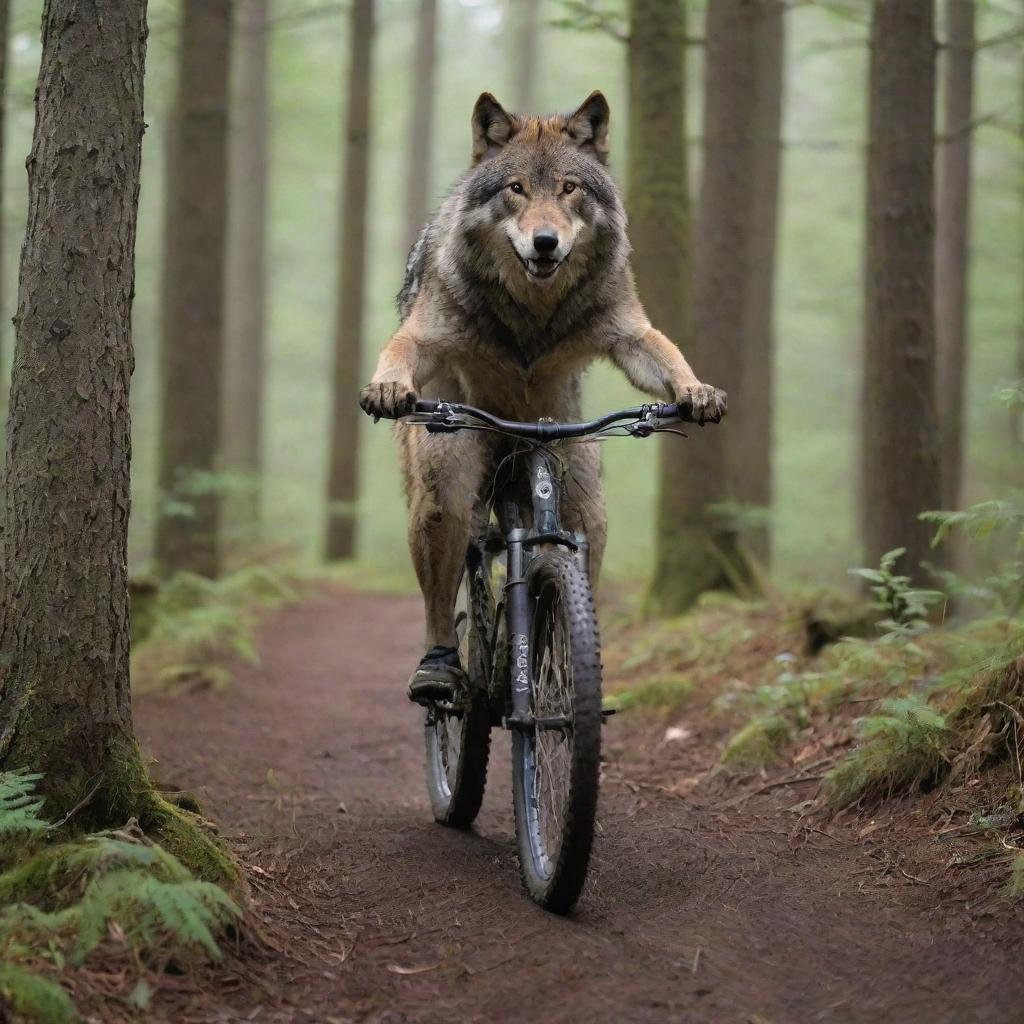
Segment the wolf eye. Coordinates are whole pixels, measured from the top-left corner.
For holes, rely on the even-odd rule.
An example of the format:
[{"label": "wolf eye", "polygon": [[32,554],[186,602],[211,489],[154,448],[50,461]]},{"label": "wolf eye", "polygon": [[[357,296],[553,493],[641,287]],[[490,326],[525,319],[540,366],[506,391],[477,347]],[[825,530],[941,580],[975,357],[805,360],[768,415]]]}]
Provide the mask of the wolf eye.
[{"label": "wolf eye", "polygon": [[520,195],[524,193],[524,189],[522,185],[518,182],[513,182],[508,186],[511,191],[516,194]]},{"label": "wolf eye", "polygon": [[569,181],[564,183],[563,190],[564,194],[572,194],[576,190],[577,186],[574,182]]}]

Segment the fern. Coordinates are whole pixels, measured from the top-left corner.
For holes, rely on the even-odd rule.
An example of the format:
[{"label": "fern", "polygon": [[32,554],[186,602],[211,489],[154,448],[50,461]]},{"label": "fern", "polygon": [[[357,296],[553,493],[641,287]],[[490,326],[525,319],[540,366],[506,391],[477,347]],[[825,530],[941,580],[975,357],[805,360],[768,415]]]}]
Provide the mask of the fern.
[{"label": "fern", "polygon": [[81,902],[67,911],[77,936],[72,958],[77,962],[84,960],[103,940],[111,923],[116,923],[124,934],[126,943],[134,950],[150,953],[159,952],[172,954],[202,950],[214,961],[222,956],[213,934],[239,917],[239,910],[223,890],[211,883],[194,880],[167,882],[138,869],[120,869],[90,881]]},{"label": "fern", "polygon": [[863,743],[826,775],[825,784],[834,805],[843,806],[861,799],[885,796],[897,789],[910,788],[935,778],[947,761],[945,750],[950,731],[946,718],[918,694],[882,701],[879,714],[863,719],[860,730]]},{"label": "fern", "polygon": [[35,1020],[49,1024],[74,1024],[79,1018],[67,993],[54,981],[41,977],[18,965],[11,963],[0,963],[0,1012],[6,1006],[10,1007],[17,1020]]},{"label": "fern", "polygon": [[35,786],[43,776],[19,770],[11,772],[0,772],[0,843],[8,838],[29,835],[44,831],[49,824],[39,816],[44,801],[34,795]]},{"label": "fern", "polygon": [[930,608],[945,597],[940,591],[919,589],[911,586],[910,578],[895,572],[896,561],[905,553],[906,548],[896,548],[882,555],[878,569],[860,568],[850,570],[851,574],[867,580],[871,585],[870,589],[875,595],[875,607],[886,616],[879,624],[884,633],[883,640],[889,643],[922,632],[928,628],[926,618]]},{"label": "fern", "polygon": [[[65,892],[63,909],[47,912],[28,904],[17,904],[0,912],[0,939],[40,942],[57,939],[71,946],[74,962],[81,962],[101,943],[112,923],[118,925],[129,947],[138,952],[176,954],[203,950],[212,960],[221,957],[214,935],[241,915],[236,905],[218,886],[194,879],[187,869],[168,851],[128,832],[97,834],[67,848],[62,863]],[[82,892],[78,880],[88,879]],[[79,891],[82,896],[68,903]]]}]

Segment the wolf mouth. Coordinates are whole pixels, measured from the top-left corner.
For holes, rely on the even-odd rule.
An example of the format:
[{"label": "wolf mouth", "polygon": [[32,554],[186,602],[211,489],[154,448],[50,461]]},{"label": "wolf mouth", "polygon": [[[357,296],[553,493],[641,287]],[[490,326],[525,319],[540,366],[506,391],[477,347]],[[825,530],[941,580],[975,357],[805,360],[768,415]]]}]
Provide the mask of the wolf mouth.
[{"label": "wolf mouth", "polygon": [[512,248],[520,262],[529,276],[537,280],[546,280],[552,278],[560,268],[569,254],[561,259],[555,259],[547,257],[524,258],[519,252],[518,248],[510,241]]}]

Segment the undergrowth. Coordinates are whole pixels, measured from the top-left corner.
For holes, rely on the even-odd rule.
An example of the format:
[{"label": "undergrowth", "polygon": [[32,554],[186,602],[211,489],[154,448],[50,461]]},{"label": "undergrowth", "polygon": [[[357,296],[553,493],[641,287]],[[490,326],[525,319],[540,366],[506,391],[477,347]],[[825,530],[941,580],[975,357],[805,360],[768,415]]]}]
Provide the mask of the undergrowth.
[{"label": "undergrowth", "polygon": [[79,1020],[71,999],[61,984],[71,970],[101,957],[115,957],[137,982],[125,1001],[143,1010],[152,988],[146,979],[172,964],[178,969],[193,959],[220,959],[219,936],[239,919],[240,909],[218,885],[196,879],[171,853],[150,841],[133,820],[121,828],[67,839],[58,827],[39,817],[42,803],[33,793],[40,776],[22,772],[0,773],[0,1016],[5,1006],[17,1019],[59,1024]]},{"label": "undergrowth", "polygon": [[294,602],[300,596],[302,579],[299,574],[265,566],[244,568],[214,580],[190,573],[180,573],[167,582],[151,588],[133,604],[133,617],[139,621],[132,665],[133,681],[140,688],[173,687],[177,684],[199,682],[220,687],[231,680],[229,664],[233,659],[253,664],[258,662],[256,638],[260,615],[267,610]]},{"label": "undergrowth", "polygon": [[[610,698],[621,708],[655,708],[674,716],[697,703],[712,714],[705,727],[719,727],[723,738],[717,771],[745,775],[786,764],[803,778],[820,780],[820,802],[836,810],[941,787],[959,787],[978,796],[967,800],[981,818],[992,817],[987,808],[1010,810],[1015,821],[1024,807],[1024,505],[1020,500],[983,503],[957,513],[927,513],[922,517],[936,526],[936,546],[955,534],[987,547],[977,561],[996,568],[975,580],[933,568],[934,586],[922,589],[897,570],[901,551],[887,552],[878,567],[852,570],[871,590],[870,630],[857,629],[866,619],[849,608],[830,611],[831,625],[823,628],[814,602],[782,596],[771,602],[754,603],[715,596],[682,619],[639,628],[613,640],[609,675],[629,680],[626,689]],[[1024,896],[1024,854],[1016,855],[1007,894]],[[1013,856],[1020,836],[1004,832],[998,839],[1003,856]],[[851,628],[831,628],[846,617]]]}]

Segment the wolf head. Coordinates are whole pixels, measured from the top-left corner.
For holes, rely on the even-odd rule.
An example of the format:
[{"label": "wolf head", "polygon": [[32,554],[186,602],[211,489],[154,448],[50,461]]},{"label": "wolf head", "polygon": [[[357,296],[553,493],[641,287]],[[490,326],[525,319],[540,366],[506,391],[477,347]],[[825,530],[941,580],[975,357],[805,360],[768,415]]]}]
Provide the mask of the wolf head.
[{"label": "wolf head", "polygon": [[467,255],[487,277],[496,278],[516,297],[528,303],[555,300],[611,259],[626,259],[625,218],[616,186],[607,169],[609,107],[602,93],[594,91],[574,113],[543,118],[508,113],[489,92],[480,96],[472,113],[473,168],[461,186],[460,224]]}]

